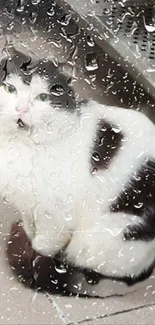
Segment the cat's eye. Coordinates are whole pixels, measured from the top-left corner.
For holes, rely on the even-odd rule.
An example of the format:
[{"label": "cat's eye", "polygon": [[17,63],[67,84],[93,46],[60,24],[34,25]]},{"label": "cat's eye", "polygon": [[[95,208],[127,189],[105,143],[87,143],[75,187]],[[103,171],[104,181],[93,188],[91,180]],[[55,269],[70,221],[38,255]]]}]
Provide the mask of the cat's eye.
[{"label": "cat's eye", "polygon": [[37,99],[44,102],[49,100],[50,98],[49,94],[45,93],[43,93],[39,94],[36,98]]},{"label": "cat's eye", "polygon": [[9,93],[15,93],[13,94],[17,93],[17,91],[15,87],[16,86],[14,86],[10,84],[4,84],[4,86],[5,90]]}]

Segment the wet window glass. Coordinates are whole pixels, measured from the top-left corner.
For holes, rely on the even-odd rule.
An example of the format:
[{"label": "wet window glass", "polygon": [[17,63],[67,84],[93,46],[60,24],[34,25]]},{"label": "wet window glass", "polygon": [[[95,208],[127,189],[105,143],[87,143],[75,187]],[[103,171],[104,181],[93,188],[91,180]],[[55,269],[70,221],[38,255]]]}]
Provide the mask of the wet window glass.
[{"label": "wet window glass", "polygon": [[0,309],[0,324],[121,324],[139,324],[154,323],[155,286],[154,281],[155,253],[155,80],[155,5],[154,0],[0,0],[0,7],[0,242],[0,286],[1,290]]}]

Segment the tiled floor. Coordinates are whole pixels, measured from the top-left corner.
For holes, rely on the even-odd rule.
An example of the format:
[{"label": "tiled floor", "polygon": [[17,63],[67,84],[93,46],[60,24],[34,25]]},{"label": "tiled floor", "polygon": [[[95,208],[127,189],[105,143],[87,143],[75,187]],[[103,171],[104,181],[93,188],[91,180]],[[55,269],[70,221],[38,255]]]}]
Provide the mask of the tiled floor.
[{"label": "tiled floor", "polygon": [[[101,299],[95,298],[86,299],[71,297],[63,298],[63,297],[38,294],[27,289],[23,288],[21,284],[16,282],[7,264],[5,252],[5,244],[7,240],[12,216],[11,212],[5,213],[6,206],[1,207],[0,241],[0,324],[106,324],[155,324],[154,316],[155,310],[155,280],[154,276],[142,283],[132,288],[128,288],[123,284],[110,281],[102,281],[99,285],[93,287],[94,294],[100,295]],[[131,106],[140,108],[154,120],[154,102],[139,87],[135,87],[135,85],[126,73],[95,46],[93,48],[93,52],[97,53],[97,60],[99,68],[90,73],[85,67],[85,56],[90,49],[83,32],[77,36],[76,41],[78,48],[75,58],[76,77],[74,82],[74,86],[80,98],[85,98],[92,97],[103,103],[109,104]],[[60,61],[64,61],[68,56],[70,51],[70,47],[65,40],[60,39],[59,44],[45,42],[40,33],[35,40],[30,30],[25,28],[22,32],[13,36],[16,47],[24,51],[35,53],[40,56],[58,57]],[[86,287],[93,294],[92,289],[83,283],[83,292]],[[1,49],[5,40],[1,36]]]}]

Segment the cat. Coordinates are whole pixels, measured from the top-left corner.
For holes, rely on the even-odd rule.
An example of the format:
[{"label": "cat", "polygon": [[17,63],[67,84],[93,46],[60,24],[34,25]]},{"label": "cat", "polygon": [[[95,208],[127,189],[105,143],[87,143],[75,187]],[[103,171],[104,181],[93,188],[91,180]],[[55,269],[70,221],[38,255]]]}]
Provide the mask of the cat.
[{"label": "cat", "polygon": [[32,244],[34,250],[43,255],[52,257],[59,256],[66,262],[83,270],[93,270],[104,276],[132,281],[148,275],[153,269],[155,261],[155,205],[154,201],[155,193],[155,128],[153,123],[142,113],[132,110],[104,105],[92,100],[78,103],[65,77],[58,72],[58,68],[48,59],[35,63],[27,61],[19,65],[19,55],[15,55],[12,59],[7,59],[1,65],[3,73],[0,90],[0,172],[1,176],[0,187],[1,196],[14,205],[22,217],[24,230]]}]

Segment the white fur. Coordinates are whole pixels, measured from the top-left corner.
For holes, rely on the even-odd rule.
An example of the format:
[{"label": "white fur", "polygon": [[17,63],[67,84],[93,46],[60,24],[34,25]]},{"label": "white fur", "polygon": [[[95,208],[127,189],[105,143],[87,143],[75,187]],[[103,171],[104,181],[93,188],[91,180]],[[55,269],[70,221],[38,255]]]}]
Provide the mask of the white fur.
[{"label": "white fur", "polygon": [[[108,107],[92,101],[82,107],[80,114],[57,110],[48,102],[40,102],[35,98],[39,93],[48,92],[48,84],[38,76],[34,76],[30,85],[25,85],[16,75],[11,75],[7,81],[15,86],[18,94],[8,94],[2,86],[0,90],[0,193],[16,206],[22,216],[25,231],[32,241],[33,248],[44,254],[53,256],[62,249],[66,248],[64,253],[67,260],[78,266],[93,268],[104,274],[122,276],[129,274],[137,275],[151,264],[154,259],[155,241],[146,242],[138,241],[123,241],[123,229],[129,224],[137,222],[138,217],[121,213],[113,214],[109,212],[109,207],[114,199],[122,190],[124,185],[129,181],[131,172],[136,171],[145,155],[155,158],[154,144],[155,140],[155,128],[151,121],[141,113],[116,107]],[[98,122],[101,118],[105,118],[116,125],[125,135],[119,154],[114,158],[107,170],[97,172],[93,177],[90,173],[90,153]],[[28,130],[18,128],[16,121],[19,117],[19,112],[23,121],[29,126]],[[23,107],[27,107],[27,112],[22,112]],[[17,107],[22,109],[16,111]]]}]

